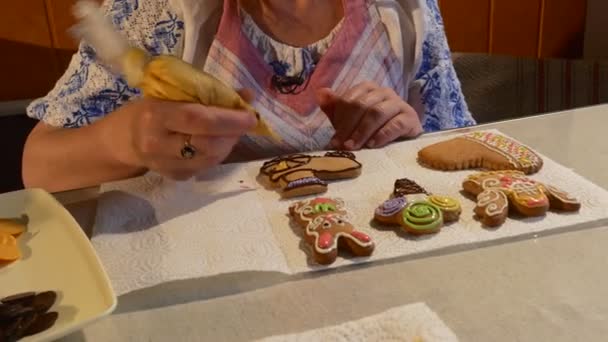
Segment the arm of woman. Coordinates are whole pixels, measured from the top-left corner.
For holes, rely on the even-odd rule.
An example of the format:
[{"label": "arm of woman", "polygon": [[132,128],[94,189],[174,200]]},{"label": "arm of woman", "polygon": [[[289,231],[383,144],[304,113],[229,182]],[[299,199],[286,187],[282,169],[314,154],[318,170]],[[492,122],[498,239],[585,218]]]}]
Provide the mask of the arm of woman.
[{"label": "arm of woman", "polygon": [[419,98],[424,108],[424,113],[422,117],[422,125],[425,132],[429,132],[447,129],[476,125],[476,123],[468,108],[460,83],[453,65],[451,52],[446,35],[443,21],[437,0],[419,0],[426,5],[424,18],[426,33],[422,48],[422,60],[411,89],[419,92]]},{"label": "arm of woman", "polygon": [[[139,100],[139,90],[130,88],[122,78],[118,77],[97,61],[96,52],[82,42],[67,70],[54,87],[46,96],[31,103],[27,111],[28,115],[41,121],[28,137],[24,153],[22,174],[26,187],[41,187],[51,191],[65,190],[99,184],[103,182],[126,178],[150,170],[175,179],[186,179],[205,168],[221,162],[229,153],[241,134],[255,126],[255,118],[250,114],[192,104],[166,102],[147,99]],[[177,54],[180,38],[183,33],[183,24],[177,16],[166,10],[167,0],[157,0],[127,5],[118,0],[105,0],[103,6],[112,21],[132,42],[154,54]],[[179,154],[188,136],[192,145],[200,149],[192,159],[185,159]]]},{"label": "arm of woman", "polygon": [[28,137],[23,154],[22,177],[25,188],[43,188],[50,192],[94,186],[105,182],[128,178],[142,174],[146,168],[129,165],[118,160],[107,144],[107,137],[104,138],[103,126],[107,126],[110,120],[102,120],[95,124],[77,129],[70,129],[54,127],[42,122],[38,123]]},{"label": "arm of woman", "polygon": [[[32,132],[26,143],[23,161],[23,176],[25,187],[40,187],[50,191],[59,191],[96,185],[105,182],[127,178],[141,174],[147,170],[152,170],[173,179],[184,180],[205,169],[221,163],[229,154],[241,136],[254,127],[256,123],[255,117],[246,112],[209,107],[193,104],[144,99],[133,101],[92,124],[77,129],[59,128],[40,123]],[[180,153],[186,142],[186,137],[190,137],[189,142],[197,151],[192,158],[186,158]]]}]

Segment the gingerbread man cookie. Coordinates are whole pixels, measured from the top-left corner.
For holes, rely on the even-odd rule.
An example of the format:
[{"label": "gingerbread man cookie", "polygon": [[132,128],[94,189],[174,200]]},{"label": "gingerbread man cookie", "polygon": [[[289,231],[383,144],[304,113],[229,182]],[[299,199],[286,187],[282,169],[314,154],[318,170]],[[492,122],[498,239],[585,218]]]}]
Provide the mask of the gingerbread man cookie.
[{"label": "gingerbread man cookie", "polygon": [[537,172],[543,167],[543,161],[540,156],[528,147],[500,134],[480,131],[471,133],[428,146],[419,151],[418,158],[421,163],[431,168],[445,171],[478,168],[483,168],[491,170],[518,170],[530,175]]},{"label": "gingerbread man cookie", "polygon": [[297,224],[304,228],[304,238],[312,247],[314,260],[318,263],[324,265],[333,263],[337,257],[339,248],[347,248],[353,255],[360,256],[368,256],[372,254],[375,246],[370,236],[354,229],[353,225],[349,221],[344,207],[344,203],[341,199],[323,198],[317,198],[315,199],[298,202],[290,207],[290,214]]},{"label": "gingerbread man cookie", "polygon": [[264,163],[260,171],[261,175],[267,177],[271,184],[282,189],[282,197],[287,198],[324,193],[327,189],[327,184],[324,180],[332,180],[354,178],[360,175],[362,166],[355,158],[353,153],[341,151],[329,152],[322,156],[311,156],[300,154],[279,157]]},{"label": "gingerbread man cookie", "polygon": [[578,211],[581,206],[580,202],[566,193],[554,187],[530,179],[521,171],[505,171],[483,172],[468,176],[462,185],[465,191],[477,196],[477,205],[475,209],[475,213],[485,225],[492,227],[500,226],[506,220],[510,206],[524,216],[542,216],[551,208],[563,211]]},{"label": "gingerbread man cookie", "polygon": [[377,207],[374,213],[374,219],[381,223],[391,225],[399,225],[406,231],[411,234],[417,235],[432,234],[437,233],[445,223],[459,220],[461,212],[461,207],[459,202],[455,199],[451,197],[430,194],[422,187],[413,181],[405,178],[396,180],[394,186],[393,197]]}]

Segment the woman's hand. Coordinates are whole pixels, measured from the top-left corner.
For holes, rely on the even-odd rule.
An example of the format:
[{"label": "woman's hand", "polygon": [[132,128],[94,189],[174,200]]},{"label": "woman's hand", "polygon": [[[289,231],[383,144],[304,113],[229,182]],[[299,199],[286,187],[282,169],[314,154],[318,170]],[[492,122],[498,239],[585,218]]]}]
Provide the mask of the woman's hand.
[{"label": "woman's hand", "polygon": [[317,95],[321,109],[327,114],[335,129],[336,133],[330,144],[330,148],[353,150],[357,150],[363,147],[373,148],[382,147],[400,138],[411,138],[420,135],[423,131],[418,113],[391,88],[383,88],[372,82],[364,82],[352,88],[340,96],[336,94],[330,89],[324,88],[319,90]]},{"label": "woman's hand", "polygon": [[[117,160],[127,165],[152,170],[175,180],[185,180],[203,170],[221,163],[226,159],[241,136],[252,129],[256,124],[255,117],[251,113],[204,106],[199,104],[194,104],[162,101],[150,99],[142,99],[126,105],[100,122],[106,128],[101,130],[102,139],[114,154]],[[197,150],[192,159],[182,158],[181,151],[189,137],[189,143]]]}]

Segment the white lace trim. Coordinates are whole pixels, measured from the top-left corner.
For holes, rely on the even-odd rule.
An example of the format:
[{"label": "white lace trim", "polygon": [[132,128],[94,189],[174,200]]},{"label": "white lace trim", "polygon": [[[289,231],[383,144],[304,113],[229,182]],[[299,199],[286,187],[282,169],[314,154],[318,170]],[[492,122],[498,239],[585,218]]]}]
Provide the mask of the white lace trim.
[{"label": "white lace trim", "polygon": [[312,60],[316,64],[323,55],[329,48],[343,24],[343,18],[326,37],[316,42],[305,47],[297,47],[277,41],[268,35],[258,26],[250,15],[242,9],[240,12],[242,19],[242,31],[257,49],[262,53],[265,62],[270,63],[278,61],[290,67],[286,72],[286,76],[292,76],[300,74],[306,66],[305,57],[308,53]]}]

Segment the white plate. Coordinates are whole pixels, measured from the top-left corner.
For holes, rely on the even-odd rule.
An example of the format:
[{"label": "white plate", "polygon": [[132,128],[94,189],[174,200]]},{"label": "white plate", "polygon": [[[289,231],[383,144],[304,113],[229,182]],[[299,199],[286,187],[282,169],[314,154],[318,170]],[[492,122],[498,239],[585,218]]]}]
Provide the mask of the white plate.
[{"label": "white plate", "polygon": [[38,292],[52,290],[58,292],[58,299],[50,311],[57,311],[59,315],[56,324],[46,331],[22,341],[44,341],[53,340],[69,334],[98,319],[111,313],[116,308],[116,297],[106,273],[89,240],[75,220],[61,204],[50,194],[42,190],[33,189],[4,194],[0,195],[0,217],[4,218],[19,217],[24,214],[28,217],[27,231],[17,239],[23,258],[0,268],[0,297],[31,291]]}]

